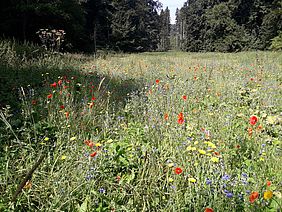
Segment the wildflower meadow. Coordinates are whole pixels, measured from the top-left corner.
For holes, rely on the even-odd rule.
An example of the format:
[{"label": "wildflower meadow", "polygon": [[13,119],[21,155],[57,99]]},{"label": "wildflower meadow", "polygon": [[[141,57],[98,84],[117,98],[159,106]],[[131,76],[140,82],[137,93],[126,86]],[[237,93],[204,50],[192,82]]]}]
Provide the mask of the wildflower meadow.
[{"label": "wildflower meadow", "polygon": [[201,53],[183,53],[178,52],[105,55],[97,58],[75,54],[46,54],[43,49],[39,57],[29,57],[18,52],[16,46],[10,42],[1,42],[1,79],[0,170],[0,211],[174,211],[204,212],[243,211],[282,211],[282,171],[281,167],[282,111],[282,52]]}]

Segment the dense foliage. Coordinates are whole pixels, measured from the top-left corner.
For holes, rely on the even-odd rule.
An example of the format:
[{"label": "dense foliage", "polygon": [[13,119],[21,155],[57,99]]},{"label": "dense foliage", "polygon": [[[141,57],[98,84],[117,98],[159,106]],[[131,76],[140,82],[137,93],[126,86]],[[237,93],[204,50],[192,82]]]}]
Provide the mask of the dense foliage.
[{"label": "dense foliage", "polygon": [[250,49],[257,49],[264,50],[269,48],[274,37],[278,36],[279,32],[282,28],[282,4],[281,0],[250,0],[242,0],[238,1],[230,0],[190,0],[185,2],[184,6],[176,13],[177,18],[176,27],[178,41],[177,46],[186,51],[216,51],[231,52]]},{"label": "dense foliage", "polygon": [[[51,54],[34,46],[20,46],[14,42],[0,42],[0,179],[0,211],[147,211],[197,211],[202,212],[225,211],[239,212],[244,211],[281,211],[282,202],[281,171],[282,108],[281,89],[282,82],[281,73],[281,52],[248,52],[234,54],[212,53],[162,53],[122,54],[96,58],[75,54]],[[24,55],[22,49],[26,49]]]},{"label": "dense foliage", "polygon": [[27,0],[15,1],[12,0],[8,1],[1,1],[0,6],[0,36],[13,37],[20,40],[26,40],[35,42],[39,42],[36,32],[41,29],[63,29],[66,33],[66,41],[64,47],[65,51],[73,49],[94,52],[98,49],[110,49],[124,51],[150,51],[156,49],[160,40],[160,17],[158,12],[161,7],[160,1],[152,0],[84,0],[47,0]]}]

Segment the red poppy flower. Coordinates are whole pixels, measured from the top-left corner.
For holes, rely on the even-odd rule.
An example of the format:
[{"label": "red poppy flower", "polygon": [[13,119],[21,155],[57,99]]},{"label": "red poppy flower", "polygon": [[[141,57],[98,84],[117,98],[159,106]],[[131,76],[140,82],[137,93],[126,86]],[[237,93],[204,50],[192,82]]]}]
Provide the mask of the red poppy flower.
[{"label": "red poppy flower", "polygon": [[271,186],[271,181],[267,181],[267,186]]},{"label": "red poppy flower", "polygon": [[97,152],[94,152],[90,154],[91,157],[95,157],[97,154]]},{"label": "red poppy flower", "polygon": [[66,111],[65,115],[67,119],[69,118],[69,114],[71,113],[67,112]]},{"label": "red poppy flower", "polygon": [[63,105],[60,106],[61,109],[65,109],[65,106]]},{"label": "red poppy flower", "polygon": [[178,114],[178,122],[179,124],[183,124],[184,122],[184,116],[182,112]]},{"label": "red poppy flower", "polygon": [[176,167],[174,171],[176,175],[177,174],[178,175],[182,173],[182,169],[180,167]]},{"label": "red poppy flower", "polygon": [[215,211],[211,208],[207,208],[206,207],[205,212],[213,212]]},{"label": "red poppy flower", "polygon": [[51,94],[50,94],[46,96],[48,97],[46,98],[51,99],[53,95]]},{"label": "red poppy flower", "polygon": [[160,82],[160,80],[158,78],[155,82],[157,83],[155,84],[159,84]]},{"label": "red poppy flower", "polygon": [[52,84],[50,84],[51,87],[56,88],[57,87],[57,83],[55,82]]},{"label": "red poppy flower", "polygon": [[185,95],[183,95],[182,98],[183,100],[187,100],[187,96]]},{"label": "red poppy flower", "polygon": [[61,86],[63,81],[61,80],[59,80],[58,83],[59,86]]},{"label": "red poppy flower", "polygon": [[251,116],[249,121],[250,125],[255,125],[258,121],[258,117],[254,115]]},{"label": "red poppy flower", "polygon": [[252,192],[250,196],[249,195],[249,199],[250,203],[254,203],[257,198],[259,197],[259,193],[257,192]]},{"label": "red poppy flower", "polygon": [[32,105],[36,105],[37,103],[37,101],[36,100],[32,100],[31,104],[32,102]]},{"label": "red poppy flower", "polygon": [[96,99],[93,95],[91,99],[92,101],[96,100]]}]

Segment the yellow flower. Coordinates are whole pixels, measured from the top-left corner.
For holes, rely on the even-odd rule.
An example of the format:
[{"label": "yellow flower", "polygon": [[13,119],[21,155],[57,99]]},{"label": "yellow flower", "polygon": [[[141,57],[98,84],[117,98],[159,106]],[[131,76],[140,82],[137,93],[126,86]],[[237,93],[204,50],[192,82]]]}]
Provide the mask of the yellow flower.
[{"label": "yellow flower", "polygon": [[258,160],[262,161],[266,160],[262,157]]},{"label": "yellow flower", "polygon": [[192,183],[196,183],[194,182],[198,181],[194,178],[188,178],[188,181]]},{"label": "yellow flower", "polygon": [[212,157],[211,160],[212,162],[217,163],[219,162],[219,158],[215,157]]},{"label": "yellow flower", "polygon": [[208,146],[209,147],[213,149],[217,148],[216,147],[216,145],[214,143],[210,142],[205,142]]},{"label": "yellow flower", "polygon": [[101,147],[103,145],[100,143],[96,143],[95,146],[97,147]]},{"label": "yellow flower", "polygon": [[72,141],[76,140],[76,137],[72,137],[71,136],[70,141]]},{"label": "yellow flower", "polygon": [[200,143],[197,141],[194,142],[195,146],[196,145]]},{"label": "yellow flower", "polygon": [[61,160],[65,160],[67,157],[68,156],[62,155]]},{"label": "yellow flower", "polygon": [[168,166],[170,168],[174,167],[174,163],[169,163]]},{"label": "yellow flower", "polygon": [[168,182],[172,183],[174,180],[172,178],[168,178]]},{"label": "yellow flower", "polygon": [[271,191],[265,191],[263,195],[263,198],[266,200],[268,200],[272,198],[273,196],[273,192]]},{"label": "yellow flower", "polygon": [[195,151],[196,149],[196,147],[188,146],[187,149],[187,151]]},{"label": "yellow flower", "polygon": [[45,136],[44,141],[49,141],[49,139],[50,138],[46,137]]},{"label": "yellow flower", "polygon": [[206,151],[204,150],[199,149],[198,152],[201,154],[205,155],[206,153]]}]

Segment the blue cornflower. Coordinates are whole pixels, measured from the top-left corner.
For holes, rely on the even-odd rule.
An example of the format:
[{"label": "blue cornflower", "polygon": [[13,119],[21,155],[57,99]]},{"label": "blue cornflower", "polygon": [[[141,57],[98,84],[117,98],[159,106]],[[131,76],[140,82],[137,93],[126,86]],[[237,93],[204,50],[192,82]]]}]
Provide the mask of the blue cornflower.
[{"label": "blue cornflower", "polygon": [[241,176],[245,178],[249,177],[248,176],[248,174],[246,173],[242,173]]},{"label": "blue cornflower", "polygon": [[225,173],[222,177],[222,180],[229,180],[230,178],[230,176],[226,174]]},{"label": "blue cornflower", "polygon": [[208,177],[206,180],[206,184],[209,185],[213,184],[212,183],[212,179],[211,181]]},{"label": "blue cornflower", "polygon": [[229,192],[227,193],[226,194],[227,199],[228,198],[232,198],[233,197],[233,193]]},{"label": "blue cornflower", "polygon": [[103,188],[100,188],[99,191],[101,193],[105,193],[107,191]]}]

